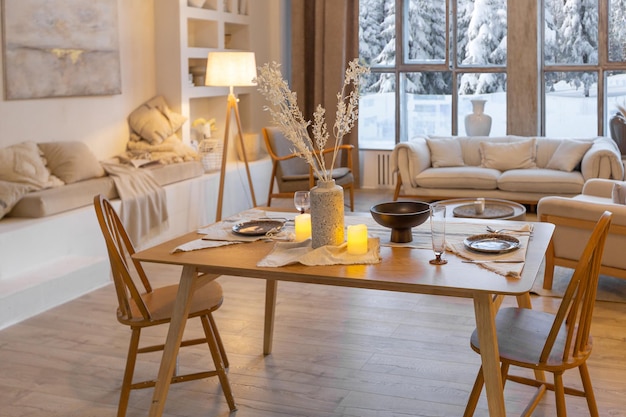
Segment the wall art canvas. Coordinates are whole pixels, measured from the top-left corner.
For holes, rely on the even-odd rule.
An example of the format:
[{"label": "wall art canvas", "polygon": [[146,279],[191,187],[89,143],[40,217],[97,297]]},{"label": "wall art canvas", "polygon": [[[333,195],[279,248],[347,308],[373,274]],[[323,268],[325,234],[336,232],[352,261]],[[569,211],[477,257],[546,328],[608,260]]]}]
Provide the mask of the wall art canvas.
[{"label": "wall art canvas", "polygon": [[111,95],[121,93],[121,82],[118,29],[117,0],[3,0],[3,15],[5,94],[7,99],[26,99],[71,96]]}]

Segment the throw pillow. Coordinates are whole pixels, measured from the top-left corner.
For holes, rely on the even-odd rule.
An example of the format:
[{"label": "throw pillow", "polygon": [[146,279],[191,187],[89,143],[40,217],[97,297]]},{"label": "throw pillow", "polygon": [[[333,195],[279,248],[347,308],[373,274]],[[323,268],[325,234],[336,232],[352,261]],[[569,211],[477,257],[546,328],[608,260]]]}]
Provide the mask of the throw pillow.
[{"label": "throw pillow", "polygon": [[3,181],[0,180],[0,219],[10,212],[15,205],[22,197],[30,191],[36,189],[33,186],[26,184]]},{"label": "throw pillow", "polygon": [[569,140],[563,140],[557,148],[546,166],[547,169],[552,169],[570,172],[580,163],[583,157],[592,145],[592,142]]},{"label": "throw pillow", "polygon": [[157,144],[161,143],[167,138],[176,132],[183,124],[187,119],[182,115],[172,112],[162,96],[157,96],[142,105],[132,112],[129,117],[129,123],[131,130],[147,141],[151,144]]},{"label": "throw pillow", "polygon": [[536,168],[536,139],[504,143],[493,143],[485,141],[480,143],[481,163],[481,167],[496,169],[502,171],[517,169],[521,169]]},{"label": "throw pillow", "polygon": [[67,184],[69,184],[92,178],[104,176],[105,172],[100,163],[84,142],[71,141],[69,142],[51,142],[38,144],[44,155],[51,173],[59,178]]},{"label": "throw pillow", "polygon": [[618,204],[622,204],[622,205],[626,204],[626,184],[622,182],[623,183],[616,183],[613,185],[612,192],[612,199],[613,203]]},{"label": "throw pillow", "polygon": [[0,180],[32,185],[38,190],[48,185],[50,174],[41,157],[39,149],[35,143],[29,142],[13,145],[0,150]]},{"label": "throw pillow", "polygon": [[432,139],[426,139],[431,155],[431,165],[434,167],[445,167],[464,166],[465,164],[463,158],[461,145],[458,139]]}]

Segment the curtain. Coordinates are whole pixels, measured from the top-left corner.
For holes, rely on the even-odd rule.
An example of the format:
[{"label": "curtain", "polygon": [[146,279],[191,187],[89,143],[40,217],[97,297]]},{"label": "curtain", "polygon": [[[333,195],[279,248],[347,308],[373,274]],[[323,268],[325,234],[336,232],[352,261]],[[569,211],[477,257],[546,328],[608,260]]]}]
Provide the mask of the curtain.
[{"label": "curtain", "polygon": [[[358,56],[358,0],[293,0],[291,4],[292,47],[291,52],[291,89],[297,93],[298,103],[304,115],[308,120],[312,120],[315,109],[319,103],[326,109],[326,116],[329,132],[332,132],[337,104],[337,94],[341,89],[347,64]],[[359,165],[358,151],[354,151],[353,156],[355,187],[359,184]],[[356,125],[350,134],[344,138],[344,144],[349,143],[358,148]]]}]

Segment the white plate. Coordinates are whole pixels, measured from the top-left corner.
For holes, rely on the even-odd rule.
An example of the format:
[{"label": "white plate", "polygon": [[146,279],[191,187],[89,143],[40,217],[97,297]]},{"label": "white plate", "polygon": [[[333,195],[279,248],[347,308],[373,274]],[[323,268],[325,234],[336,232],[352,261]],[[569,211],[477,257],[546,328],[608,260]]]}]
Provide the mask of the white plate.
[{"label": "white plate", "polygon": [[479,252],[496,254],[509,252],[517,249],[520,247],[520,243],[518,239],[512,236],[503,234],[481,234],[468,237],[464,240],[464,244],[468,249]]},{"label": "white plate", "polygon": [[271,232],[277,232],[281,230],[284,225],[284,221],[276,220],[251,220],[234,225],[232,228],[233,233],[240,235],[249,236],[262,236],[267,234]]}]

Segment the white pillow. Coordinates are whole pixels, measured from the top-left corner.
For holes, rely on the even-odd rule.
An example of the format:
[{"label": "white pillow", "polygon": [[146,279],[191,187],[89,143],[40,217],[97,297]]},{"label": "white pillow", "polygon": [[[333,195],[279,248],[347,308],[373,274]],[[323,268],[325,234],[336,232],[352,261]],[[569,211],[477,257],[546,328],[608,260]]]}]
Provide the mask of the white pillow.
[{"label": "white pillow", "polygon": [[29,142],[25,142],[0,149],[0,180],[31,185],[39,189],[47,186],[49,180],[50,174],[41,157],[39,149],[35,143]]},{"label": "white pillow", "polygon": [[178,130],[186,120],[186,117],[171,111],[162,95],[153,98],[136,109],[129,115],[129,124],[132,131],[151,144],[159,144]]},{"label": "white pillow", "polygon": [[529,140],[504,143],[494,143],[485,141],[480,143],[481,163],[481,167],[496,169],[502,171],[517,169],[521,169],[536,168],[536,139],[534,138]]},{"label": "white pillow", "polygon": [[547,169],[552,169],[570,172],[580,163],[583,157],[592,145],[591,142],[571,140],[563,140],[557,148],[546,166]]},{"label": "white pillow", "polygon": [[464,166],[465,164],[463,158],[461,145],[458,139],[432,139],[426,139],[431,155],[431,165],[434,167],[445,167]]},{"label": "white pillow", "polygon": [[622,204],[622,205],[626,204],[626,184],[622,183],[616,183],[613,185],[612,192],[612,199],[613,203],[618,204]]}]

